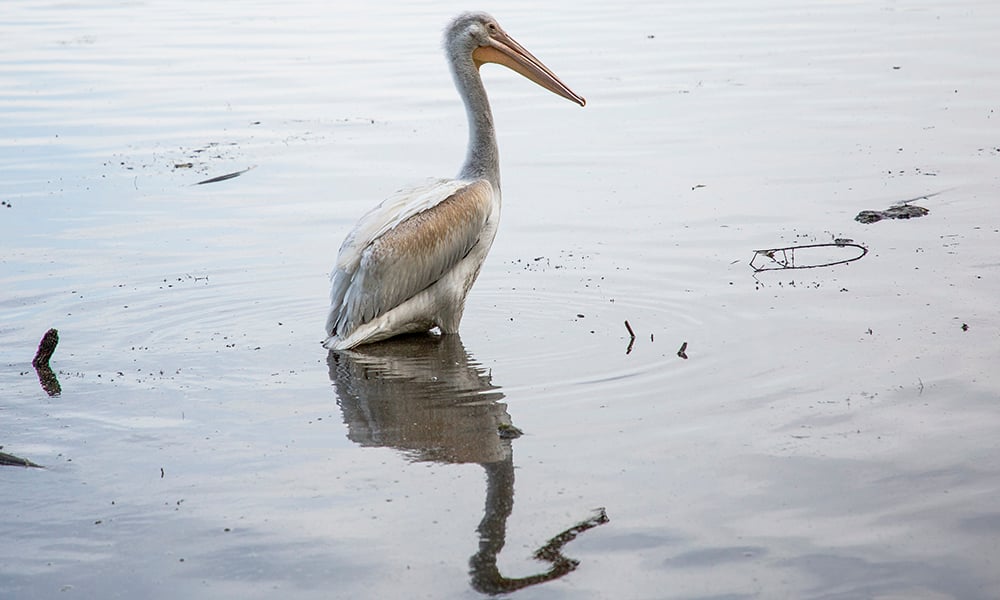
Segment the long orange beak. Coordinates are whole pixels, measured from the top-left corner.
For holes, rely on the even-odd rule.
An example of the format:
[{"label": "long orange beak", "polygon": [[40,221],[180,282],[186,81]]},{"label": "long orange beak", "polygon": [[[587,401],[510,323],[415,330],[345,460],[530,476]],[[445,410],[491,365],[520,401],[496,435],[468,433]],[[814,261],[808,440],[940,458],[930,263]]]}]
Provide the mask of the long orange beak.
[{"label": "long orange beak", "polygon": [[586,105],[586,100],[574,92],[566,85],[549,69],[545,65],[505,32],[499,29],[492,34],[490,41],[490,45],[477,47],[473,54],[473,59],[477,67],[485,63],[493,63],[500,64],[509,68],[550,91],[582,106]]}]

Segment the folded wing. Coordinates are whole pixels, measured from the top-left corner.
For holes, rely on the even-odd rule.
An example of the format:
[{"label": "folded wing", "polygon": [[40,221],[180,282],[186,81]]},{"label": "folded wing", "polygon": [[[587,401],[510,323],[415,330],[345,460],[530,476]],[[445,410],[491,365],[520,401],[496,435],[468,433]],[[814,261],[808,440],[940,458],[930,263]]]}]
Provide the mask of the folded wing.
[{"label": "folded wing", "polygon": [[492,187],[486,180],[438,180],[391,197],[364,216],[342,244],[332,276],[331,305],[326,328],[329,335],[345,337],[358,327],[391,310],[436,282],[468,254],[477,243],[491,211]]}]

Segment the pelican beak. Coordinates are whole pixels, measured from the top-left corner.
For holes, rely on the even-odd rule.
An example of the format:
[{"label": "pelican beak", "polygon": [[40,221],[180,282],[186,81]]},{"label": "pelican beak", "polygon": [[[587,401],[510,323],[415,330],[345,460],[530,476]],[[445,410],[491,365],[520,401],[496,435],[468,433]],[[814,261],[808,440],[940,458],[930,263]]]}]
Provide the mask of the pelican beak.
[{"label": "pelican beak", "polygon": [[496,63],[507,67],[554,93],[585,107],[586,102],[584,98],[576,94],[539,60],[506,33],[498,28],[489,39],[489,45],[477,47],[473,53],[473,59],[477,67],[485,63]]}]

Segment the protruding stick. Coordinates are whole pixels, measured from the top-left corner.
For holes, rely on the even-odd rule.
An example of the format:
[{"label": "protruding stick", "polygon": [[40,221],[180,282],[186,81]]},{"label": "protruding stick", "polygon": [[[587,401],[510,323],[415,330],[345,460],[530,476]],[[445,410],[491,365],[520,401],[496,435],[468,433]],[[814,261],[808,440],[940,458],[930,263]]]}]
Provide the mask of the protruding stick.
[{"label": "protruding stick", "polygon": [[54,328],[48,330],[44,335],[39,344],[38,349],[32,363],[36,369],[43,366],[48,368],[50,359],[54,352],[59,341],[58,331]]}]

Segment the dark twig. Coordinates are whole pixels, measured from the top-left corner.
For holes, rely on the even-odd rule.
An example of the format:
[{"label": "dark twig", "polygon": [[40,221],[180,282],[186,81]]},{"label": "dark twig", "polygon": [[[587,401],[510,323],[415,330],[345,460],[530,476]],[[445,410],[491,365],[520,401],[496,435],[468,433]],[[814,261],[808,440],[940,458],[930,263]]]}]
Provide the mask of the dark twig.
[{"label": "dark twig", "polygon": [[[772,270],[799,269],[815,268],[846,264],[858,260],[867,254],[868,249],[862,245],[851,242],[834,242],[832,243],[812,244],[779,248],[756,250],[749,264],[756,272]],[[832,248],[852,248],[860,250],[859,254],[850,258],[817,264],[795,264],[795,251],[814,248]],[[759,256],[772,261],[760,267],[755,263]]]},{"label": "dark twig", "polygon": [[685,342],[683,342],[680,348],[677,353],[678,356],[683,359],[688,359],[686,352],[687,346],[688,348],[688,344],[685,340]]},{"label": "dark twig", "polygon": [[201,181],[197,182],[196,185],[200,185],[219,182],[234,178],[239,176],[256,167],[251,166],[245,169],[238,171],[215,177]]},{"label": "dark twig", "polygon": [[629,354],[632,351],[636,336],[632,328],[627,319],[623,322],[630,336],[630,340],[625,354]]}]

